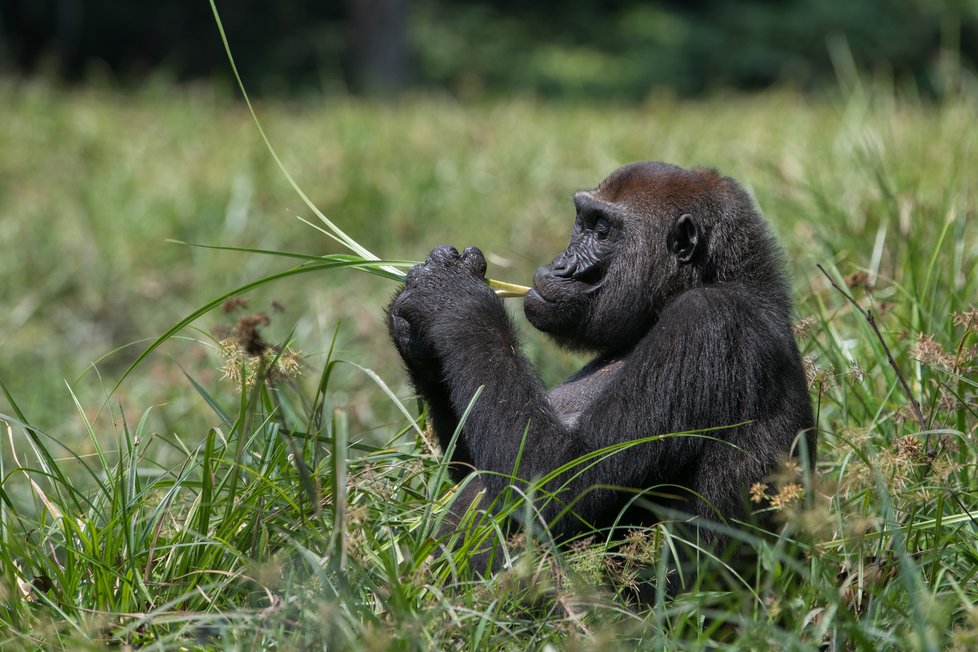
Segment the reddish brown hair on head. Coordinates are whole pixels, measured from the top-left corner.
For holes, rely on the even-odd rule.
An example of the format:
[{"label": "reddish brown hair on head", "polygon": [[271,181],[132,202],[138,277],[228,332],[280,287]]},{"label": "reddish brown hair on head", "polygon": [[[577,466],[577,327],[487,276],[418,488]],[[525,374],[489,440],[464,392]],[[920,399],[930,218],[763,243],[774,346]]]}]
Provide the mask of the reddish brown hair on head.
[{"label": "reddish brown hair on head", "polygon": [[709,168],[685,169],[674,165],[658,162],[640,162],[627,165],[617,170],[598,185],[591,194],[595,199],[632,206],[646,206],[656,198],[669,197],[676,203],[693,202],[722,182],[723,178],[715,169]]}]

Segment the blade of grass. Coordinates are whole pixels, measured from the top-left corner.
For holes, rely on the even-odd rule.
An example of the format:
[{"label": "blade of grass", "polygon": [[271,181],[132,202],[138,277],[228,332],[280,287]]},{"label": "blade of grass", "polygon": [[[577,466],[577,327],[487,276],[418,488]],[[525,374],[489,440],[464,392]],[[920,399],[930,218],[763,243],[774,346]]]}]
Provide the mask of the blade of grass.
[{"label": "blade of grass", "polygon": [[334,509],[333,530],[330,542],[330,568],[342,578],[342,573],[346,566],[346,548],[345,544],[346,530],[347,488],[347,461],[348,450],[347,446],[349,429],[348,418],[346,412],[341,410],[335,410],[333,421],[332,476],[333,482],[333,505]]},{"label": "blade of grass", "polygon": [[280,280],[303,274],[344,267],[362,268],[366,271],[388,277],[382,270],[376,269],[376,262],[359,259],[351,259],[344,257],[325,257],[325,262],[306,264],[267,276],[238,287],[212,300],[175,324],[145,349],[130,365],[112,388],[109,394],[114,393],[135,368],[154,351],[184,328],[197,319],[220,306],[229,299],[246,293],[252,290]]},{"label": "blade of grass", "polygon": [[[378,257],[354,240],[321,212],[302,190],[285,167],[269,140],[253,106],[239,73],[218,11],[214,0],[210,0],[210,4],[231,69],[261,138],[278,168],[306,206],[324,223],[336,240],[355,253],[368,260],[379,261]],[[403,276],[403,272],[392,266],[384,266],[381,268],[397,276]]]},{"label": "blade of grass", "polygon": [[[257,115],[236,65],[222,21],[214,0],[209,1],[228,61],[239,89],[265,146],[280,171],[308,209],[319,218],[326,227],[325,234],[363,258],[379,262],[379,258],[348,235],[315,206],[288,171],[270,141]],[[524,286],[496,281],[489,279],[489,283],[501,297],[523,297],[530,289]],[[389,264],[382,263],[380,268],[396,277],[404,277],[404,272]]]}]

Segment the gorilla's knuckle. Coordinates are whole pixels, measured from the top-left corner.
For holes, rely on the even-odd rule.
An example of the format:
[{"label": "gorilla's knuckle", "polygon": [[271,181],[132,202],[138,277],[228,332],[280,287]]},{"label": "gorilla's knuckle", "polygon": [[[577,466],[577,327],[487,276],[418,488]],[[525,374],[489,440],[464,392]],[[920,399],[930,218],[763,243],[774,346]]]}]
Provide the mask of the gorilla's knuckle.
[{"label": "gorilla's knuckle", "polygon": [[396,295],[391,304],[390,311],[397,316],[402,317],[410,310],[410,308],[416,301],[418,293],[411,287],[405,287],[401,292]]},{"label": "gorilla's knuckle", "polygon": [[413,266],[406,274],[404,280],[405,284],[405,288],[409,288],[416,284],[424,273],[425,269],[425,263]]},{"label": "gorilla's knuckle", "polygon": [[406,322],[402,312],[403,306],[400,302],[400,295],[391,302],[386,314],[388,323],[393,326],[398,326],[401,324]]},{"label": "gorilla's knuckle", "polygon": [[429,256],[429,261],[443,262],[459,258],[459,253],[456,248],[450,245],[444,244],[433,249]]},{"label": "gorilla's knuckle", "polygon": [[469,269],[478,276],[484,275],[487,268],[487,264],[483,252],[476,247],[472,246],[466,248],[462,254],[462,260]]}]

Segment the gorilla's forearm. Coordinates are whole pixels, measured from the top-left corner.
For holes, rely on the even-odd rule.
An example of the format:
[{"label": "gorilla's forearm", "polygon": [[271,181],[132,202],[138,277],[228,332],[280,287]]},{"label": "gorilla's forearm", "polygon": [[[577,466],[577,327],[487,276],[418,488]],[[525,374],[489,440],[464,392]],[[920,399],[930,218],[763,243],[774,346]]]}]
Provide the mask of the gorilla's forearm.
[{"label": "gorilla's forearm", "polygon": [[[420,396],[428,407],[429,422],[442,451],[447,453],[459,424],[459,414],[454,407],[451,398],[450,393],[443,383],[432,384],[419,382],[415,379],[414,384]],[[460,435],[455,441],[455,445],[451,457],[451,465],[450,470],[452,479],[457,482],[466,476],[475,466],[466,438]]]},{"label": "gorilla's forearm", "polygon": [[[431,336],[446,373],[444,378],[455,417],[460,418],[469,409],[462,436],[476,468],[500,474],[514,474],[526,482],[553,469],[555,460],[566,461],[575,453],[574,440],[548,398],[546,389],[521,351],[515,330],[498,298],[487,292],[484,303],[445,315],[432,326]],[[486,481],[491,491],[497,484],[507,485],[505,477]],[[516,463],[521,447],[534,453],[523,456],[518,469]]]}]

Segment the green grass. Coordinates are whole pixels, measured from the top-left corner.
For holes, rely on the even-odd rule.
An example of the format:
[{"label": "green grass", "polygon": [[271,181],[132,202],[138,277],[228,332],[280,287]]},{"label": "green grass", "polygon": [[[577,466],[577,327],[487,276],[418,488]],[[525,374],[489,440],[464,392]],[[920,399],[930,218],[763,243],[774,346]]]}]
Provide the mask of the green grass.
[{"label": "green grass", "polygon": [[[0,80],[0,342],[0,436],[0,647],[79,648],[125,643],[161,648],[346,647],[361,649],[596,649],[971,649],[978,643],[977,462],[978,318],[966,316],[978,304],[975,98],[966,92],[929,105],[885,87],[854,84],[844,96],[815,99],[786,91],[685,102],[654,98],[641,107],[548,104],[529,99],[465,106],[443,97],[414,97],[387,106],[344,99],[260,104],[257,109],[284,164],[316,205],[371,251],[385,258],[418,259],[439,242],[483,247],[494,278],[524,283],[564,243],[572,215],[569,197],[625,161],[649,158],[717,167],[749,186],[786,246],[820,427],[818,476],[800,501],[786,505],[783,537],[761,542],[759,567],[728,591],[699,590],[640,612],[620,599],[638,567],[656,567],[667,528],[653,528],[616,548],[598,536],[567,551],[551,551],[545,537],[512,544],[522,555],[512,572],[481,582],[432,535],[447,488],[439,458],[405,415],[418,412],[383,326],[382,310],[395,284],[344,268],[295,275],[248,293],[246,309],[205,314],[143,361],[111,397],[108,392],[136,356],[175,323],[226,292],[295,265],[278,257],[167,244],[169,240],[320,255],[341,251],[295,216],[314,219],[271,161],[246,110],[227,93],[154,82],[136,94]],[[881,344],[867,323],[815,267],[821,264],[876,316],[884,339],[926,418],[918,424]],[[530,356],[554,383],[581,360],[559,353],[522,322]],[[271,347],[259,361],[233,344],[249,335],[238,320],[261,310],[271,319],[260,331]],[[703,575],[719,573],[719,565],[704,559]],[[472,536],[495,536],[490,522]],[[782,499],[795,489],[785,478]]]}]

